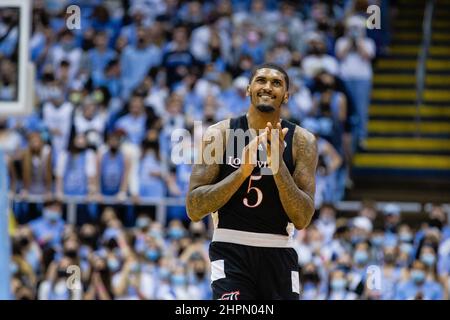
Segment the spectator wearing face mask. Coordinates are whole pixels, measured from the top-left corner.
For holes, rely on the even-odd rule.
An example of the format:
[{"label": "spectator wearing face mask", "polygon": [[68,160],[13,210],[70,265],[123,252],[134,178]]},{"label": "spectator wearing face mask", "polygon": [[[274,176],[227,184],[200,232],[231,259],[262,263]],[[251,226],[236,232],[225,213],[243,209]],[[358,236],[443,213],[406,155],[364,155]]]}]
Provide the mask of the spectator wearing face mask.
[{"label": "spectator wearing face mask", "polygon": [[399,282],[401,281],[401,270],[396,265],[396,259],[398,252],[398,247],[386,247],[383,251],[384,260],[382,265],[381,284],[381,290],[379,298],[383,300],[390,300],[394,299],[395,295],[395,291]]},{"label": "spectator wearing face mask", "polygon": [[410,269],[410,275],[408,280],[400,284],[399,285],[396,292],[395,299],[400,300],[441,300],[443,297],[443,293],[442,286],[438,283],[433,280],[427,279],[426,272],[426,267],[424,263],[416,259],[413,263]]},{"label": "spectator wearing face mask", "polygon": [[189,283],[187,275],[185,266],[179,263],[174,269],[172,274],[170,278],[171,289],[173,290],[174,296],[176,300],[184,300],[189,299],[196,300],[200,299],[200,293],[199,288]]},{"label": "spectator wearing face mask", "polygon": [[196,253],[190,256],[188,263],[188,280],[192,287],[197,288],[198,290],[195,298],[201,300],[211,300],[212,296],[210,288],[210,280],[208,276],[209,272],[207,264],[207,257],[202,257],[200,253]]},{"label": "spectator wearing face mask", "polygon": [[61,204],[55,200],[51,200],[44,203],[44,206],[42,216],[30,222],[29,225],[37,242],[38,242],[41,247],[47,246],[51,247],[60,245],[64,228],[64,221],[62,218],[62,209]]},{"label": "spectator wearing face mask", "polygon": [[344,271],[339,268],[331,272],[329,286],[329,290],[327,300],[355,300],[357,297],[357,295],[349,290],[348,287],[349,283],[348,282],[347,276]]},{"label": "spectator wearing face mask", "polygon": [[348,286],[350,290],[361,296],[365,294],[367,274],[367,269],[370,262],[371,262],[369,254],[370,245],[368,241],[363,241],[356,244],[353,254],[353,267],[349,275],[349,282]]},{"label": "spectator wearing face mask", "polygon": [[319,217],[314,223],[314,224],[322,234],[324,238],[324,243],[328,243],[332,241],[336,228],[336,209],[333,204],[329,203],[324,203],[320,209],[319,213]]}]

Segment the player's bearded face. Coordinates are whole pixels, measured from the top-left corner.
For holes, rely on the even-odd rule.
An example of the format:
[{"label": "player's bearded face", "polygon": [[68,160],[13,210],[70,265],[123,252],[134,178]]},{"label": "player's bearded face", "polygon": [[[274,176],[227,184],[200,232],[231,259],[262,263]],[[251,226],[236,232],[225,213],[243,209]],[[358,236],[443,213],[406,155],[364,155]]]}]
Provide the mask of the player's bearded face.
[{"label": "player's bearded face", "polygon": [[279,109],[282,103],[287,100],[286,85],[284,77],[282,73],[274,69],[262,68],[257,71],[251,83],[248,91],[251,99],[251,104],[257,108],[260,112],[269,113],[273,112]]}]

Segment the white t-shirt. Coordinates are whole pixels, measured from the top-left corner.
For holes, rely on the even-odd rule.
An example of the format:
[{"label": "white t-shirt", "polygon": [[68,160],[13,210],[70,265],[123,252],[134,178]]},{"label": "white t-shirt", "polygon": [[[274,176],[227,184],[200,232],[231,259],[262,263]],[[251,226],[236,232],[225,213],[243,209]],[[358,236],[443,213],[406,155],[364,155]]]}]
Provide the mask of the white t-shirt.
[{"label": "white t-shirt", "polygon": [[[352,51],[347,54],[341,61],[340,66],[340,76],[344,79],[355,79],[368,80],[372,78],[372,68],[371,61],[364,59],[357,51]],[[365,51],[367,51],[371,60],[375,56],[376,50],[375,42],[371,39],[366,37],[362,40]],[[336,45],[336,53],[341,51],[348,46],[351,40],[347,37],[342,37],[337,40]]]},{"label": "white t-shirt", "polygon": [[310,78],[314,77],[319,70],[324,69],[333,75],[337,75],[339,71],[339,65],[337,59],[332,56],[324,54],[320,56],[314,55],[308,55],[303,59],[302,63],[302,67],[305,76]]},{"label": "white t-shirt", "polygon": [[61,133],[61,135],[55,136],[52,137],[52,145],[55,151],[58,152],[62,150],[67,148],[69,138],[70,134],[71,125],[71,121],[73,106],[70,102],[66,102],[62,104],[59,108],[55,107],[52,103],[48,102],[43,105],[43,117],[44,123],[49,130],[53,130],[58,129]]}]

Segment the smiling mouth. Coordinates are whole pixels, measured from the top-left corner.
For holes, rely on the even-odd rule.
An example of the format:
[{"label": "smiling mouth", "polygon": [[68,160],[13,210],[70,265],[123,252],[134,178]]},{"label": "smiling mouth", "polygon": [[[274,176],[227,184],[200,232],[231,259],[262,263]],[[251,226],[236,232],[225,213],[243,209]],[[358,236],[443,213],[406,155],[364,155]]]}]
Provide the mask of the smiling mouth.
[{"label": "smiling mouth", "polygon": [[264,93],[260,93],[259,92],[258,97],[268,99],[275,99],[275,96],[268,94]]}]

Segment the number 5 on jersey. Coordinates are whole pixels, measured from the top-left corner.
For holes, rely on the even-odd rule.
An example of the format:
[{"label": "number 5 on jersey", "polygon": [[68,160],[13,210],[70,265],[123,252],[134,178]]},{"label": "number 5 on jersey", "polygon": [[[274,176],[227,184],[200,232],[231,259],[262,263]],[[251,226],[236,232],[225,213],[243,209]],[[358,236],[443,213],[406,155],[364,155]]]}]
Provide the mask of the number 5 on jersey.
[{"label": "number 5 on jersey", "polygon": [[255,187],[251,187],[252,181],[254,180],[256,181],[261,179],[262,177],[262,175],[257,176],[251,175],[249,181],[247,192],[247,194],[248,194],[253,191],[255,191],[257,195],[257,200],[255,204],[251,205],[249,203],[248,198],[244,198],[243,200],[243,204],[248,207],[250,208],[254,208],[260,205],[262,201],[263,197],[263,193],[262,192],[259,188]]}]

